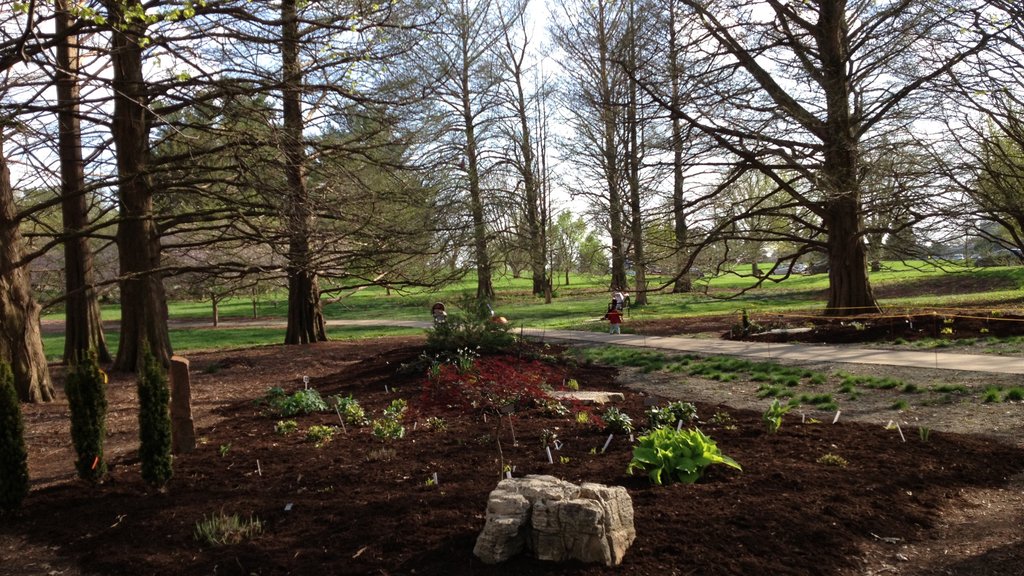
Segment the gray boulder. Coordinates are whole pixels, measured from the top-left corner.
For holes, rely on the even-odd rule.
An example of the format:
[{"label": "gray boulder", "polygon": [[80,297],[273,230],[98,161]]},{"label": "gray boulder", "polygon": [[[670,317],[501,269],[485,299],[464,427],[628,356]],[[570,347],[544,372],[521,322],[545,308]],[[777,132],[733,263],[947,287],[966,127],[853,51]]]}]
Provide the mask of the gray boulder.
[{"label": "gray boulder", "polygon": [[526,550],[538,559],[560,562],[570,560],[614,566],[620,564],[626,551],[635,538],[632,501],[625,488],[586,483],[578,486],[551,476],[533,475],[527,477],[502,480],[488,498],[485,527],[477,538],[474,554],[487,564],[500,563]]}]

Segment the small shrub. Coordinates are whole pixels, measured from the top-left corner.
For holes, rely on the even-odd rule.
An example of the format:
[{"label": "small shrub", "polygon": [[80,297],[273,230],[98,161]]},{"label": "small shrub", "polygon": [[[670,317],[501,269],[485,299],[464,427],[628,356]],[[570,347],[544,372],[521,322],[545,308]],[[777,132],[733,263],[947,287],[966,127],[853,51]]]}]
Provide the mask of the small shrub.
[{"label": "small shrub", "polygon": [[262,532],[262,524],[256,517],[251,517],[247,520],[243,520],[236,514],[228,516],[223,512],[205,517],[195,525],[194,538],[201,543],[211,546],[222,546],[236,544],[258,535]]},{"label": "small shrub", "polygon": [[141,474],[144,481],[153,486],[164,486],[173,475],[172,462],[172,441],[171,420],[169,408],[170,394],[166,372],[146,345],[143,350],[143,364],[138,379],[137,387],[139,400],[139,425]]},{"label": "small shrub", "polygon": [[24,423],[16,390],[14,386],[13,375],[8,364],[0,362],[0,511],[9,511],[18,508],[29,492],[28,457],[24,437]]},{"label": "small shrub", "polygon": [[904,400],[898,400],[891,405],[891,409],[896,410],[906,410],[910,405]]},{"label": "small shrub", "polygon": [[75,467],[80,478],[90,481],[98,481],[105,476],[107,468],[103,453],[104,439],[106,434],[105,421],[108,406],[105,393],[107,376],[99,367],[94,351],[72,363],[67,374],[65,388],[71,414],[71,435],[76,454]]},{"label": "small shrub", "polygon": [[741,471],[740,465],[721,452],[714,441],[697,429],[686,429],[658,428],[646,435],[639,437],[633,451],[633,457],[627,468],[627,474],[639,470],[647,473],[652,483],[660,485],[674,481],[693,483],[702,477],[706,468],[713,464],[724,464]]},{"label": "small shrub", "polygon": [[427,418],[425,422],[425,427],[429,430],[438,432],[442,432],[447,430],[447,423],[444,418],[433,416]]},{"label": "small shrub", "polygon": [[510,332],[511,324],[492,321],[489,310],[485,302],[477,302],[473,297],[463,297],[454,307],[465,311],[458,313],[450,313],[445,322],[436,324],[428,330],[426,347],[429,353],[448,354],[461,349],[470,350],[478,350],[482,353],[491,353],[507,350],[515,341],[515,336]]}]

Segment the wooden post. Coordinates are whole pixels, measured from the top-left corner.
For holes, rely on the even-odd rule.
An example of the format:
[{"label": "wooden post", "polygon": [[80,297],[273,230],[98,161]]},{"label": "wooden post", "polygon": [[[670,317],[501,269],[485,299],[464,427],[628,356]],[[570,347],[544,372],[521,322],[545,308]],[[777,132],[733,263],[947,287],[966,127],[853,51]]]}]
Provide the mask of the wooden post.
[{"label": "wooden post", "polygon": [[171,387],[172,452],[176,454],[191,452],[196,446],[194,423],[192,418],[190,385],[189,362],[186,358],[174,355],[171,359],[170,379]]}]

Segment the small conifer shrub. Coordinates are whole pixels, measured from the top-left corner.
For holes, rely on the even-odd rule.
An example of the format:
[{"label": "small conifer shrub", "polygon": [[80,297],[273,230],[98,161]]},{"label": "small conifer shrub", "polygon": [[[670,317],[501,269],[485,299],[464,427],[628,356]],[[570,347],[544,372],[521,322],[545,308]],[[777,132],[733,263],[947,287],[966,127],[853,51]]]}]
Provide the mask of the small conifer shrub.
[{"label": "small conifer shrub", "polygon": [[144,481],[154,486],[163,486],[172,477],[172,432],[169,408],[170,394],[166,372],[147,347],[144,351],[143,365],[138,378],[140,449],[141,472]]},{"label": "small conifer shrub", "polygon": [[0,511],[8,511],[17,508],[29,492],[29,482],[26,447],[24,441],[24,427],[18,397],[14,385],[12,372],[7,364],[0,362]]},{"label": "small conifer shrub", "polygon": [[107,406],[106,393],[106,375],[99,367],[95,352],[91,352],[87,355],[73,362],[68,371],[65,387],[71,414],[71,430],[72,442],[77,456],[75,464],[79,477],[89,481],[99,481],[105,476],[107,468],[103,452],[104,444]]}]

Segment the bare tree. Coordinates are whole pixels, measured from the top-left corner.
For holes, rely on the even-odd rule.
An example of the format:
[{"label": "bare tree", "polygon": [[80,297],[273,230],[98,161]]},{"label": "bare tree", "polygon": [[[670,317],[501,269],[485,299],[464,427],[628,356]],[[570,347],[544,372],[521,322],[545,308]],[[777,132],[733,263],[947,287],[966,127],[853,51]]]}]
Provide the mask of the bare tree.
[{"label": "bare tree", "polygon": [[865,211],[863,157],[866,144],[896,130],[914,119],[916,99],[928,84],[983,48],[988,38],[969,31],[980,12],[966,2],[915,3],[826,0],[795,4],[772,0],[756,3],[721,0],[706,2],[683,0],[694,17],[689,20],[688,37],[700,40],[689,47],[730,74],[717,84],[705,86],[708,107],[701,113],[673,108],[667,95],[651,89],[652,94],[674,114],[711,137],[733,158],[737,170],[756,169],[770,176],[780,188],[815,215],[828,259],[830,286],[826,313],[842,314],[878,311],[867,273],[864,223]]}]

